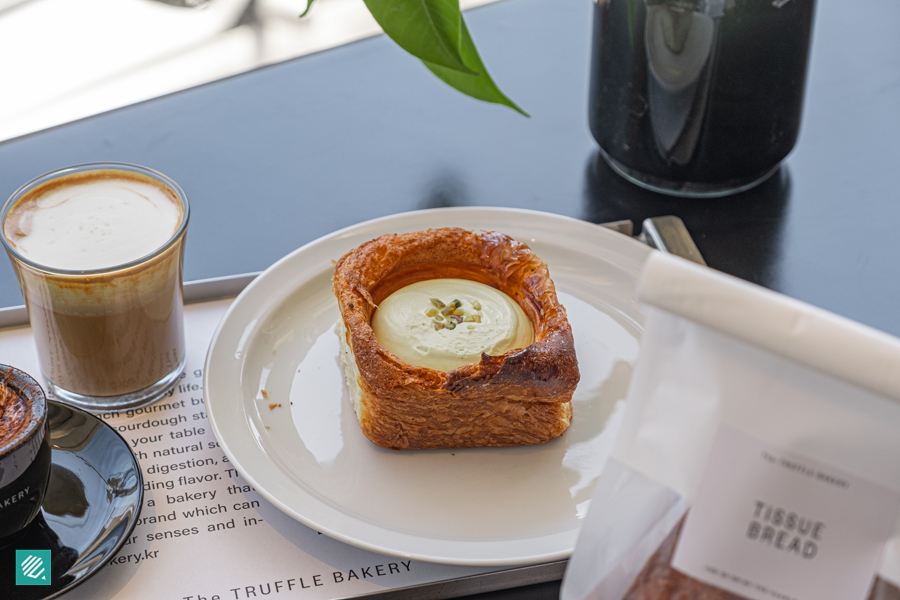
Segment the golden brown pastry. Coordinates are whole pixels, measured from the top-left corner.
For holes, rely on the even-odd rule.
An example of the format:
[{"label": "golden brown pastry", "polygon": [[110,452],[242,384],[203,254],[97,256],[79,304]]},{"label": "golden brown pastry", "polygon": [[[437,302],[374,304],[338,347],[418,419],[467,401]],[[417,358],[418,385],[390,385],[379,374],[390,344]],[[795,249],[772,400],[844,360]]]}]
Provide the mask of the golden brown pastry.
[{"label": "golden brown pastry", "polygon": [[[344,349],[343,362],[351,389],[359,385],[354,403],[363,433],[378,446],[397,449],[449,448],[537,444],[557,437],[568,427],[571,417],[571,398],[579,379],[572,332],[545,265],[527,246],[497,232],[476,233],[455,227],[402,234],[388,234],[366,243],[343,256],[336,265],[332,288],[341,309]],[[481,361],[445,372],[405,363],[379,344],[370,324],[377,305],[393,292],[415,282],[441,278],[466,279],[486,284],[508,294],[524,311],[534,328],[534,343],[498,356],[481,355]]]}]

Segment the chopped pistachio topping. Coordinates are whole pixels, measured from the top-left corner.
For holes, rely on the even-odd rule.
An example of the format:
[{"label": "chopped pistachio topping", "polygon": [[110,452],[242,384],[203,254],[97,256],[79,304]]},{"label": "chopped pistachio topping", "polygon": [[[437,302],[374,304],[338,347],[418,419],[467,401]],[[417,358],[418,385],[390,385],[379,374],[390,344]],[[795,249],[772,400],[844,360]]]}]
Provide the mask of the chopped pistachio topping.
[{"label": "chopped pistachio topping", "polygon": [[[462,308],[462,302],[458,299],[454,299],[448,303],[445,303],[439,299],[435,298],[429,298],[433,306],[425,311],[425,315],[433,319],[435,330],[448,329],[450,330],[455,329],[456,325],[464,322],[477,323],[481,323],[481,314],[473,314]],[[480,301],[472,301],[472,308],[476,311],[480,311],[482,307]]]}]

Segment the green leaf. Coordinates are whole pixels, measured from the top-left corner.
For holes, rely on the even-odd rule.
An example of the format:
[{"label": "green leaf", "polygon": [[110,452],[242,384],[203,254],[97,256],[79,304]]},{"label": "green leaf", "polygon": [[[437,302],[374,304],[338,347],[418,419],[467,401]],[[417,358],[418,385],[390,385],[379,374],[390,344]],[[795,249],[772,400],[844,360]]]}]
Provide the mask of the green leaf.
[{"label": "green leaf", "polygon": [[633,46],[634,25],[636,18],[637,8],[634,0],[626,0],[626,14],[629,37],[629,41]]},{"label": "green leaf", "polygon": [[424,61],[449,69],[469,73],[473,72],[466,64],[460,51],[462,39],[462,18],[458,0],[365,0],[366,5],[379,25],[391,39],[409,53]]},{"label": "green leaf", "polygon": [[505,105],[527,117],[530,116],[504,94],[501,91],[491,78],[479,55],[466,27],[464,20],[461,20],[462,40],[461,53],[465,63],[476,73],[472,74],[463,73],[423,60],[426,67],[447,84],[461,92],[472,97],[483,101]]},{"label": "green leaf", "polygon": [[300,14],[298,18],[302,18],[306,16],[310,10],[315,0],[307,0],[307,6],[305,10]]}]

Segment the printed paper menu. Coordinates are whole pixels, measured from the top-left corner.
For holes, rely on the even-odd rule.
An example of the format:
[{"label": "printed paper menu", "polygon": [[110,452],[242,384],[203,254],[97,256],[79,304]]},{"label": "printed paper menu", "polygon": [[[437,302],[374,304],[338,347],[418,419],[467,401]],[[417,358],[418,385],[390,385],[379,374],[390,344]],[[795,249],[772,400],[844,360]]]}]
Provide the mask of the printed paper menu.
[{"label": "printed paper menu", "polygon": [[[487,572],[495,569],[444,566],[419,562],[368,552],[327,537],[284,514],[262,497],[227,460],[208,424],[202,389],[202,369],[209,340],[231,300],[225,300],[187,306],[185,312],[188,355],[185,374],[168,397],[143,409],[98,415],[121,435],[139,458],[143,473],[145,495],[140,520],[121,551],[100,572],[64,596],[68,600],[88,599],[181,600],[241,600],[266,597],[276,599],[328,599],[393,589]],[[29,328],[0,331],[0,363],[13,364],[36,375],[40,374]]]}]

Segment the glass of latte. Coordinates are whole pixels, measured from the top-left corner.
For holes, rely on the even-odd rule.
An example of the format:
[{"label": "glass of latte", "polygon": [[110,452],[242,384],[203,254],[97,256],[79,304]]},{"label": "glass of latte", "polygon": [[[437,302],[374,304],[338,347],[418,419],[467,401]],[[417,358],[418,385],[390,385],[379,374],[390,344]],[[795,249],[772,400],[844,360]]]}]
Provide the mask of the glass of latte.
[{"label": "glass of latte", "polygon": [[91,163],[54,171],[30,181],[14,193],[0,211],[0,238],[13,264],[27,306],[42,371],[49,393],[62,401],[91,410],[118,410],[146,405],[164,396],[175,384],[184,367],[185,355],[182,309],[182,264],[189,209],[186,195],[174,181],[151,169],[123,163]]}]

